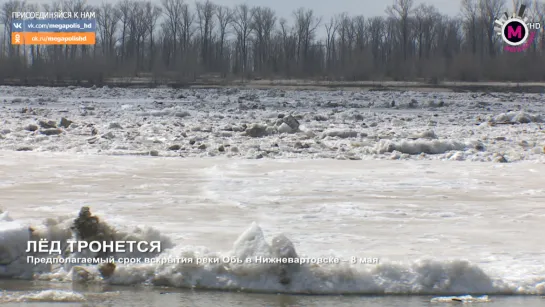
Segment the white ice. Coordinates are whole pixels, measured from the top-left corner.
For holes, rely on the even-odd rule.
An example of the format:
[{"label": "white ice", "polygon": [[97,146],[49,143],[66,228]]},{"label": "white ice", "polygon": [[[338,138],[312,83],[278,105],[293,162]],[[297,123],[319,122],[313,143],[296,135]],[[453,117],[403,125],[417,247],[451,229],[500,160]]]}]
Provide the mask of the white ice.
[{"label": "white ice", "polygon": [[[30,266],[24,263],[24,250],[33,226],[35,236],[61,241],[71,236],[69,226],[81,206],[90,206],[93,212],[118,230],[119,239],[161,240],[170,248],[158,257],[207,257],[272,255],[270,239],[283,232],[292,242],[300,256],[319,257],[337,256],[346,261],[339,265],[304,266],[292,276],[290,285],[279,284],[276,265],[119,265],[110,280],[101,280],[95,267],[87,268],[91,281],[119,284],[151,283],[157,285],[298,293],[422,293],[449,295],[510,293],[545,294],[545,256],[542,246],[542,228],[545,221],[544,197],[545,142],[543,94],[422,92],[304,91],[233,89],[201,90],[92,88],[0,87],[0,210],[0,273],[2,277],[74,281],[81,278],[72,267]],[[347,262],[352,257],[379,258],[380,264],[351,264]],[[300,123],[299,129],[290,129],[281,117],[293,114]],[[60,127],[62,117],[73,122],[67,127],[47,128],[48,122]],[[247,127],[263,127],[253,136]],[[52,293],[31,294],[49,297]]]},{"label": "white ice", "polygon": [[0,298],[0,302],[6,303],[15,302],[66,302],[64,303],[73,302],[85,302],[86,298],[81,294],[76,292],[59,290],[55,290],[51,290],[37,291],[36,292],[17,294],[12,293],[8,294],[3,294]]},{"label": "white ice", "polygon": [[[545,294],[545,255],[542,244],[542,226],[545,222],[543,164],[532,162],[504,164],[450,161],[378,161],[206,159],[147,157],[127,157],[42,153],[20,153],[5,151],[0,153],[0,176],[6,183],[0,187],[0,204],[19,225],[38,225],[46,218],[73,220],[81,206],[86,205],[106,222],[120,229],[150,226],[171,239],[176,246],[159,257],[221,257],[227,255],[269,255],[271,238],[283,232],[294,244],[299,256],[318,257],[336,256],[346,261],[339,265],[303,266],[288,286],[279,284],[274,266],[191,265],[181,264],[119,266],[108,283],[121,284],[150,283],[159,285],[299,293],[425,293],[441,295],[488,294],[504,293]],[[70,272],[59,270],[39,276],[43,279],[71,280]],[[354,257],[379,258],[380,264],[351,264],[347,261]],[[8,236],[12,221],[2,221],[0,225]],[[9,241],[17,245],[26,243],[22,238]],[[18,225],[16,234],[22,236],[24,228]]]},{"label": "white ice", "polygon": [[[80,88],[10,87],[0,86],[0,149],[23,151],[84,153],[115,155],[149,155],[193,157],[217,156],[267,159],[290,158],[440,160],[513,162],[527,160],[545,162],[545,135],[544,124],[545,100],[542,94],[422,92],[330,91],[320,91],[229,89],[156,89]],[[70,126],[48,131],[38,125],[40,121],[52,121],[58,125],[63,117],[73,122]],[[279,117],[292,114],[299,119],[300,129],[293,132]],[[267,131],[258,137],[250,137],[245,130],[254,124],[261,125]],[[0,180],[0,186],[7,184]]]}]

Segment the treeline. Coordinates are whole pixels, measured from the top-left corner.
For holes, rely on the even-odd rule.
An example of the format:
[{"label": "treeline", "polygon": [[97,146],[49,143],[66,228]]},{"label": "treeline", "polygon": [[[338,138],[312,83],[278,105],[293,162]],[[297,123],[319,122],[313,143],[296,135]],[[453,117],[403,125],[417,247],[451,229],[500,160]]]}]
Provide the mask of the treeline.
[{"label": "treeline", "polygon": [[[480,81],[545,81],[545,31],[539,32],[529,50],[523,53],[511,53],[503,50],[504,44],[494,30],[494,20],[506,12],[516,12],[522,3],[527,5],[526,14],[531,21],[545,21],[545,2],[541,0],[507,2],[503,0],[462,0],[460,13],[456,16],[447,16],[432,5],[416,5],[413,0],[395,0],[388,8],[386,17],[351,16],[347,12],[325,21],[309,8],[296,9],[289,20],[278,17],[272,9],[243,4],[232,7],[217,5],[208,0],[192,3],[181,0],[162,0],[161,4],[146,0],[123,0],[117,3],[106,2],[98,6],[90,6],[83,0],[70,0],[41,5],[28,3],[20,0],[1,2],[0,20],[3,25],[0,49],[0,79],[88,80],[99,83],[107,78],[128,77],[148,77],[159,83],[169,80],[189,82],[199,79],[212,80],[253,79],[302,79],[355,81],[362,80],[426,80],[431,83],[447,80]],[[11,45],[11,11],[60,11],[95,11],[97,18],[97,44],[92,46],[60,45],[54,46],[32,45],[23,46]]]}]

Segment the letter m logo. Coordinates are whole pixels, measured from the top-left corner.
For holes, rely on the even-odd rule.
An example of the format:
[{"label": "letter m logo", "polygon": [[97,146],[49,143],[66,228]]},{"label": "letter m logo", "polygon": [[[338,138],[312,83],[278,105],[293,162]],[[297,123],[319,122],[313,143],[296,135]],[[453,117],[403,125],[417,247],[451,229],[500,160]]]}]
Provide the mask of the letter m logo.
[{"label": "letter m logo", "polygon": [[513,37],[514,36],[520,39],[522,39],[522,26],[517,26],[516,29],[517,30],[513,29],[513,26],[508,26],[508,37],[509,39]]}]

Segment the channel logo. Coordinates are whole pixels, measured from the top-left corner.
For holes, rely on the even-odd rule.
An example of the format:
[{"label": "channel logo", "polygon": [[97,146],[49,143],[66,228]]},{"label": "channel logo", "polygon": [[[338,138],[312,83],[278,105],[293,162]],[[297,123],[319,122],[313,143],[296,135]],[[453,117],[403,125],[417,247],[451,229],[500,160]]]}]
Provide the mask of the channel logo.
[{"label": "channel logo", "polygon": [[528,17],[524,17],[526,6],[522,4],[518,12],[519,13],[513,13],[511,18],[506,11],[501,18],[495,20],[495,30],[496,32],[508,46],[516,47],[525,44],[530,44],[535,35],[530,36],[530,30],[537,30],[541,29],[541,24],[537,22],[529,22]]}]

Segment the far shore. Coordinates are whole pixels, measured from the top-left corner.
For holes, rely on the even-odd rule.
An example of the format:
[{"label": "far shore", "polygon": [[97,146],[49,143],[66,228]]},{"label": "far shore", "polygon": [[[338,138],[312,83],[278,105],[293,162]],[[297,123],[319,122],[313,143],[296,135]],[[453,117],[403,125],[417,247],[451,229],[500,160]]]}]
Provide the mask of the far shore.
[{"label": "far shore", "polygon": [[510,92],[545,93],[545,82],[490,82],[486,81],[480,82],[448,81],[437,82],[411,81],[338,81],[294,80],[225,80],[221,79],[211,80],[200,80],[189,82],[181,82],[165,80],[155,80],[151,78],[111,78],[99,82],[71,80],[45,80],[41,79],[31,80],[10,79],[6,80],[0,80],[0,85],[9,86],[36,86],[59,87],[75,86],[88,87],[98,86],[148,88],[162,87],[183,88],[212,88],[235,87],[254,89],[268,89],[303,90],[355,90],[378,91],[420,91],[443,92],[447,91],[458,92]]}]

